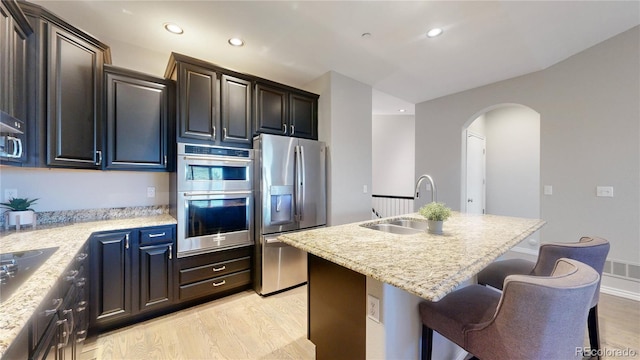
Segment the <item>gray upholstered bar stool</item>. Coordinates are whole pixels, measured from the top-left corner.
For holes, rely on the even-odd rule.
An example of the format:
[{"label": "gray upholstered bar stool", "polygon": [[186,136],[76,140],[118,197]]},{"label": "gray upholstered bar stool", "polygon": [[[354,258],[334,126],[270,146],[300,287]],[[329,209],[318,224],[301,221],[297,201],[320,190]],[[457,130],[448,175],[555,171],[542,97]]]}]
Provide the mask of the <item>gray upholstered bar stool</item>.
[{"label": "gray upholstered bar stool", "polygon": [[422,336],[422,359],[431,359],[434,330],[480,359],[582,359],[582,353],[578,350],[583,346],[584,328],[592,298],[600,278],[597,272],[589,266],[578,261],[563,258],[557,261],[550,276],[511,275],[506,278],[502,294],[488,287],[480,285],[471,285],[449,294],[437,302],[420,302],[419,309],[423,325]]},{"label": "gray upholstered bar stool", "polygon": [[[560,258],[568,258],[580,261],[592,267],[602,276],[603,267],[610,248],[609,242],[603,238],[593,237],[582,237],[579,242],[571,243],[551,243],[541,245],[536,263],[520,259],[512,259],[494,262],[481,271],[477,276],[479,284],[492,286],[497,289],[502,289],[504,280],[508,275],[517,274],[523,274],[541,276],[546,276],[550,274],[556,261]],[[600,282],[592,300],[588,318],[588,327],[591,352],[599,355],[600,342],[597,307],[599,296]]]}]

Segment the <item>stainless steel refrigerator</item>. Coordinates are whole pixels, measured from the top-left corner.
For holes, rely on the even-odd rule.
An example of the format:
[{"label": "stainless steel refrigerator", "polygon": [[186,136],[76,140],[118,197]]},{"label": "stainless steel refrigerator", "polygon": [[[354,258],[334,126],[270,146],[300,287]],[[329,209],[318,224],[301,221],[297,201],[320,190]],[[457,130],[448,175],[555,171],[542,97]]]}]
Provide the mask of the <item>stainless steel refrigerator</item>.
[{"label": "stainless steel refrigerator", "polygon": [[254,139],[254,161],[256,221],[256,253],[255,289],[259,294],[266,295],[307,282],[307,256],[306,252],[290,246],[278,240],[278,236],[284,233],[310,229],[326,225],[326,148],[324,142],[276,135],[262,134]]}]

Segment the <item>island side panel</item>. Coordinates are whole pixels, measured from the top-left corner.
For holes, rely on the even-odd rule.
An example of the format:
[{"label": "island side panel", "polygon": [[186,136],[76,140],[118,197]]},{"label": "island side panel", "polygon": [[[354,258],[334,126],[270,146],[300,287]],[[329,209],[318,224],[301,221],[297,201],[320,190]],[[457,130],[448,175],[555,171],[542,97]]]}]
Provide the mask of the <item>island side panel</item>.
[{"label": "island side panel", "polygon": [[365,359],[366,353],[366,276],[348,269],[309,253],[308,258],[308,339],[316,345],[316,359],[320,360],[329,359]]}]

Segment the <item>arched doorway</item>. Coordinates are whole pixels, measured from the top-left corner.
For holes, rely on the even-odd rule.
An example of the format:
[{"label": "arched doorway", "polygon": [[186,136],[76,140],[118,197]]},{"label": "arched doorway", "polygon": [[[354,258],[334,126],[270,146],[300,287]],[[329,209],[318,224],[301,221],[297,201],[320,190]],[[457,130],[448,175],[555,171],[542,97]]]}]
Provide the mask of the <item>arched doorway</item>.
[{"label": "arched doorway", "polygon": [[[479,212],[479,208],[488,214],[534,218],[539,218],[541,193],[540,176],[540,114],[527,106],[516,104],[500,104],[484,109],[468,120],[462,131],[462,146],[461,211]],[[535,235],[516,247],[525,252],[537,253],[539,238]],[[482,139],[487,144],[482,148],[478,139]],[[479,186],[483,194],[478,195]],[[483,203],[481,209],[477,202]],[[478,161],[485,161],[480,165]]]}]

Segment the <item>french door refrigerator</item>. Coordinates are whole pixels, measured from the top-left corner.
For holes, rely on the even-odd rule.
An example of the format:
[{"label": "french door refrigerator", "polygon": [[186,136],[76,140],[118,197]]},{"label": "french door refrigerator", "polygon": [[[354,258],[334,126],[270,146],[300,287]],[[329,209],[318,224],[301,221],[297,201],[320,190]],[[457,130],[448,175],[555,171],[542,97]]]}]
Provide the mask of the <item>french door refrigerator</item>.
[{"label": "french door refrigerator", "polygon": [[282,233],[306,230],[326,225],[326,148],[324,142],[274,135],[262,134],[254,138],[254,151],[256,210],[256,253],[255,290],[263,296],[307,282],[307,253],[277,240]]}]

